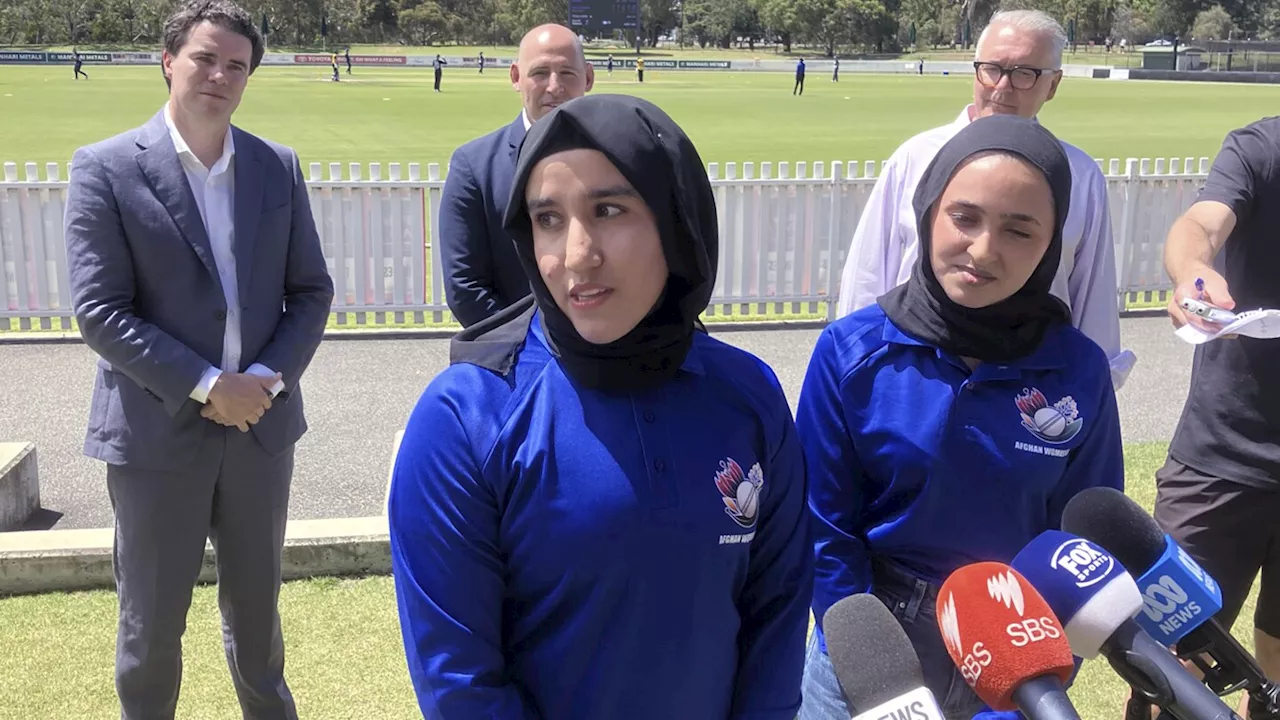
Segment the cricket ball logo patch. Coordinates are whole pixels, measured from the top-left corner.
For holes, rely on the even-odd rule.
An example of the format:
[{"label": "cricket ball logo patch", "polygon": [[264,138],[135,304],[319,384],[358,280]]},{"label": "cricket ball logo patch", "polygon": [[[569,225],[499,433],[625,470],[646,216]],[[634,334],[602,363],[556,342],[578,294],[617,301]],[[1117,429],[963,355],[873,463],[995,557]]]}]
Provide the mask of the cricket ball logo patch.
[{"label": "cricket ball logo patch", "polygon": [[730,457],[720,461],[720,467],[715,476],[715,483],[722,495],[726,513],[742,528],[753,528],[757,522],[764,481],[762,470],[759,463],[754,464],[748,473],[744,473],[740,465]]},{"label": "cricket ball logo patch", "polygon": [[1081,430],[1083,421],[1080,417],[1076,403],[1071,396],[1067,396],[1050,405],[1042,392],[1034,388],[1025,388],[1016,396],[1015,401],[1020,413],[1022,426],[1040,441],[1050,444],[1064,444],[1073,439]]}]

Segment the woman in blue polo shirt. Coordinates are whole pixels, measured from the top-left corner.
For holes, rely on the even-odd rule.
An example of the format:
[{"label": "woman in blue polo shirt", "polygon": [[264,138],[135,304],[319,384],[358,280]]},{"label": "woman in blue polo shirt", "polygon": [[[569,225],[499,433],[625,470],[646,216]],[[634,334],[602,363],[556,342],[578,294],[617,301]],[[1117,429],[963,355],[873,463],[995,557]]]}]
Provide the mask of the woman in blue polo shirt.
[{"label": "woman in blue polo shirt", "polygon": [[927,683],[948,717],[968,719],[983,708],[948,656],[934,616],[939,585],[953,570],[975,561],[1009,561],[1038,533],[1058,526],[1065,503],[1079,490],[1098,485],[1122,488],[1123,462],[1117,407],[1104,351],[1071,326],[1069,311],[1050,292],[1062,248],[1062,227],[1070,199],[1071,168],[1058,140],[1035,121],[997,115],[970,124],[941,149],[925,173],[914,197],[922,256],[909,281],[881,297],[878,303],[831,324],[820,336],[804,381],[796,423],[806,454],[816,559],[813,611],[819,622],[807,652],[801,720],[844,720],[868,708],[850,708],[832,672],[820,621],[828,608],[845,596],[870,592],[881,598],[899,619],[919,654]]},{"label": "woman in blue polo shirt", "polygon": [[412,412],[394,470],[389,502],[393,570],[409,669],[423,715],[431,719],[791,720],[797,711],[812,584],[812,548],[805,502],[803,458],[785,397],[774,374],[761,361],[696,329],[714,286],[718,246],[714,196],[700,157],[681,129],[657,107],[635,97],[593,95],[568,102],[535,124],[522,145],[505,221],[533,290],[531,298],[462,332],[451,347],[452,364],[431,383]]}]

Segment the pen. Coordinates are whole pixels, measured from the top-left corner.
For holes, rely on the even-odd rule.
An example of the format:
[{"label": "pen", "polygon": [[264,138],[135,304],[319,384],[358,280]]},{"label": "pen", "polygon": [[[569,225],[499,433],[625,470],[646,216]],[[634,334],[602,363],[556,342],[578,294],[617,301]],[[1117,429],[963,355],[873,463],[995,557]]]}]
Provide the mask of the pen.
[{"label": "pen", "polygon": [[1197,293],[1197,300],[1203,300],[1204,282],[1202,278],[1196,278],[1195,282],[1195,286]]}]

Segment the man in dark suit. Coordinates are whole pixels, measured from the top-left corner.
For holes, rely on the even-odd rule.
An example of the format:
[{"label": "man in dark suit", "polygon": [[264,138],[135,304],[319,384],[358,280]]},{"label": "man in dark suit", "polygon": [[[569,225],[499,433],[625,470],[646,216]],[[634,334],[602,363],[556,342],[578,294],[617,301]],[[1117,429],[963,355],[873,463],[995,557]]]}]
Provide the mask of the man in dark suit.
[{"label": "man in dark suit", "polygon": [[168,105],[143,126],[75,152],[67,201],[65,233],[75,314],[85,341],[99,356],[84,453],[107,463],[107,484],[115,515],[114,567],[120,606],[115,681],[125,720],[173,718],[181,679],[181,636],[208,537],[215,546],[225,649],[243,717],[256,720],[298,718],[283,672],[284,657],[277,597],[295,443],[306,429],[299,381],[321,341],[333,294],[298,158],[291,149],[262,140],[229,124],[249,77],[262,59],[263,41],[247,12],[226,0],[203,0],[179,10],[165,25],[163,63],[171,85]]},{"label": "man in dark suit", "polygon": [[452,156],[442,197],[439,236],[447,300],[451,311],[463,326],[473,325],[529,294],[530,290],[509,236],[502,230],[502,221],[514,172],[517,151],[530,125],[564,102],[585,95],[594,85],[594,70],[586,61],[581,42],[572,29],[553,24],[536,27],[522,39],[516,63],[511,66],[510,79],[523,98],[523,111],[512,123],[459,147]]}]

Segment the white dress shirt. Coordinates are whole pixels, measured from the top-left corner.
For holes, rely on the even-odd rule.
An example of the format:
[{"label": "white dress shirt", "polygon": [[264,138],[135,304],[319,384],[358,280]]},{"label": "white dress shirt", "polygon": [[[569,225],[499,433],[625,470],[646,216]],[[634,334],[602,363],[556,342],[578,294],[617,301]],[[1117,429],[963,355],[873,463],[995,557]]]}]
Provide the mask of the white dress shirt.
[{"label": "white dress shirt", "polygon": [[[170,107],[166,103],[164,118],[198,207],[212,250],[227,307],[221,367],[213,366],[207,369],[189,397],[201,403],[206,403],[209,392],[222,372],[239,372],[241,357],[241,310],[238,292],[238,281],[234,249],[234,143],[230,129],[226,132],[222,155],[211,168],[206,168],[190,148],[172,120]],[[260,363],[255,363],[244,372],[270,378],[276,373]],[[279,380],[270,390],[273,397],[284,388]]]},{"label": "white dress shirt", "polygon": [[[971,122],[972,104],[953,123],[920,133],[903,143],[884,165],[859,220],[843,271],[838,304],[839,318],[875,302],[879,296],[908,280],[919,259],[919,245],[913,201],[916,188],[931,161],[942,147]],[[1120,347],[1118,293],[1106,179],[1093,159],[1083,151],[1063,141],[1063,147],[1070,162],[1073,177],[1070,206],[1063,230],[1063,252],[1051,291],[1071,308],[1074,325],[1103,349],[1110,360],[1114,388],[1119,389],[1136,362],[1136,355]]]}]

